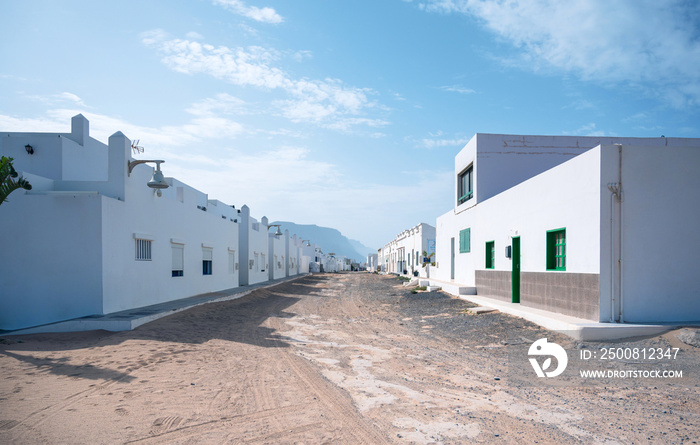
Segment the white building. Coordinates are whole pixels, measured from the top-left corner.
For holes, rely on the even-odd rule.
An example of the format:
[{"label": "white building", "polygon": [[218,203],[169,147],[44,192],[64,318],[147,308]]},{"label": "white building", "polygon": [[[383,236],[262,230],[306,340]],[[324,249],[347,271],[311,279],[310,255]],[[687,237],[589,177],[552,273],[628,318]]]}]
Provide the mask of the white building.
[{"label": "white building", "polygon": [[268,217],[262,217],[260,223],[256,219],[250,216],[250,209],[245,205],[240,209],[239,218],[239,226],[240,262],[241,266],[240,271],[240,285],[250,285],[264,282],[269,280],[268,261],[269,250],[268,231]]},{"label": "white building", "polygon": [[287,242],[288,236],[282,235],[277,235],[274,233],[268,233],[268,237],[269,253],[268,258],[270,259],[269,270],[269,279],[274,280],[286,277],[286,263],[287,259],[286,255],[287,249]]},{"label": "white building", "polygon": [[430,275],[442,281],[444,289],[456,294],[476,294],[597,321],[654,322],[700,321],[700,292],[696,280],[698,268],[694,256],[700,249],[700,236],[695,227],[700,218],[700,139],[659,138],[557,137],[476,134],[455,158],[455,207],[437,219],[437,266]]},{"label": "white building", "polygon": [[151,165],[133,165],[131,142],[120,131],[112,135],[106,145],[89,136],[89,123],[81,114],[72,119],[71,133],[0,133],[0,154],[14,158],[14,166],[34,186],[30,192],[14,192],[0,210],[0,231],[5,234],[0,252],[0,329],[11,330],[97,314],[104,314],[239,286],[239,215],[236,210],[172,178],[163,179],[169,185],[159,197],[147,184],[155,172]]},{"label": "white building", "polygon": [[369,254],[367,257],[366,266],[366,270],[369,272],[374,272],[378,271],[378,254]]},{"label": "white building", "polygon": [[294,276],[300,274],[299,266],[300,252],[301,250],[297,239],[297,235],[289,236],[289,231],[285,229],[285,252],[287,260],[285,267],[286,267],[286,276]]},{"label": "white building", "polygon": [[380,251],[384,261],[386,272],[405,275],[426,277],[428,272],[427,268],[423,267],[424,253],[430,254],[433,249],[436,238],[436,228],[426,223],[421,223],[400,233],[390,242],[385,245]]}]

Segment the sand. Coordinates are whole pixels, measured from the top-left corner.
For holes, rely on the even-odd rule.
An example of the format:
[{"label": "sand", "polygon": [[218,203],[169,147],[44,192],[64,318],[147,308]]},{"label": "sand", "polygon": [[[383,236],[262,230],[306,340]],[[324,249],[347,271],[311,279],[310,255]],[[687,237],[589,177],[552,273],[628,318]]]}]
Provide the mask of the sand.
[{"label": "sand", "polygon": [[[469,304],[437,292],[413,295],[394,278],[364,273],[314,275],[253,293],[237,300],[201,306],[146,324],[133,331],[116,333],[102,331],[5,337],[0,342],[0,443],[377,443],[681,443],[691,443],[700,437],[700,393],[694,379],[656,387],[634,383],[543,389],[510,381],[504,367],[514,338],[533,338],[548,333],[522,320],[497,313],[474,315],[464,313]],[[683,365],[695,373],[700,359],[697,348],[682,344],[669,335],[661,339],[683,349]]]}]

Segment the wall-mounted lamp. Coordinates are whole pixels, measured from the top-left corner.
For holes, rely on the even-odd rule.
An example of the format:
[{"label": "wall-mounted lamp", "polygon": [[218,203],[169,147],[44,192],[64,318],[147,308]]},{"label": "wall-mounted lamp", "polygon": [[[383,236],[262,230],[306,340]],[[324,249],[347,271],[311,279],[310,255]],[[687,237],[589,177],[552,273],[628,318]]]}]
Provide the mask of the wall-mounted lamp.
[{"label": "wall-mounted lamp", "polygon": [[26,147],[25,148],[26,152],[30,155],[34,154],[34,150],[32,146],[28,144],[24,146]]},{"label": "wall-mounted lamp", "polygon": [[280,229],[280,225],[278,224],[270,224],[272,225],[268,225],[268,231],[270,227],[277,227],[277,229],[275,233],[274,232],[274,236],[278,238],[283,235]]},{"label": "wall-mounted lamp", "polygon": [[166,181],[160,169],[160,164],[166,161],[163,160],[137,160],[133,161],[128,161],[128,175],[129,177],[134,167],[137,165],[145,163],[151,163],[151,162],[156,164],[156,169],[151,179],[147,182],[147,186],[155,190],[158,196],[162,196],[161,190],[169,187],[169,185]]},{"label": "wall-mounted lamp", "polygon": [[308,247],[312,246],[310,244],[310,240],[305,240],[302,239],[301,242],[303,247],[303,245],[304,241],[306,241],[306,246]]}]

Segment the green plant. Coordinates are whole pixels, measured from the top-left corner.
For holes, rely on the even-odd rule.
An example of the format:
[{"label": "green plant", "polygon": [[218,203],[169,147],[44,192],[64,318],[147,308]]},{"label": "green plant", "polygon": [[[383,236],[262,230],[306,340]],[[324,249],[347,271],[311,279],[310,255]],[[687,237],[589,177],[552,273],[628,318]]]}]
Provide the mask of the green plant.
[{"label": "green plant", "polygon": [[2,156],[0,159],[0,204],[6,201],[9,194],[18,189],[32,190],[31,184],[23,177],[19,177],[12,164],[13,158]]},{"label": "green plant", "polygon": [[402,281],[406,282],[411,280],[411,278],[402,276],[400,276],[397,278],[401,281]]}]

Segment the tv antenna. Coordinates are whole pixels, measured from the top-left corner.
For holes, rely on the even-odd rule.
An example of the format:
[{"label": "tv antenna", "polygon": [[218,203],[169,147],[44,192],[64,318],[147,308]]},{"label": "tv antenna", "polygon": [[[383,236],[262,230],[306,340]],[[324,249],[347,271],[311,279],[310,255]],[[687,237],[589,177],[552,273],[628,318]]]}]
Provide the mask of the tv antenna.
[{"label": "tv antenna", "polygon": [[134,140],[136,141],[132,142],[131,147],[134,154],[137,154],[142,153],[145,151],[144,147],[138,145],[140,141],[141,140]]}]

